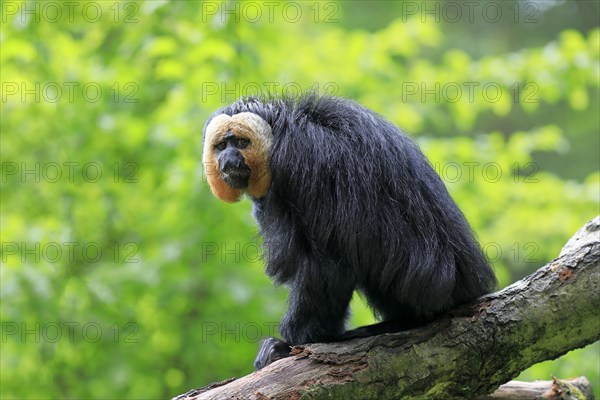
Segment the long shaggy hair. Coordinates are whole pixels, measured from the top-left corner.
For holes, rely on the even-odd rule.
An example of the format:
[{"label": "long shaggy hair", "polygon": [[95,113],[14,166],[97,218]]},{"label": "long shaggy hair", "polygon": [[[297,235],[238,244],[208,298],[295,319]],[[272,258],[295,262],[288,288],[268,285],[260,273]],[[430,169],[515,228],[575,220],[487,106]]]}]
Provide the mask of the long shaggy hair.
[{"label": "long shaggy hair", "polygon": [[469,301],[492,290],[496,283],[494,275],[465,218],[448,193],[443,183],[415,143],[395,126],[377,114],[351,101],[339,98],[309,95],[298,98],[244,98],[215,112],[206,125],[218,114],[232,115],[249,112],[260,116],[273,130],[267,161],[271,179],[268,191],[261,198],[253,198],[255,216],[259,224],[266,258],[266,272],[277,282],[290,286],[289,310],[281,325],[282,337],[292,344],[334,340],[342,335],[349,301],[355,289],[361,291],[376,313],[385,320],[394,320],[407,327],[430,320],[457,304]]}]

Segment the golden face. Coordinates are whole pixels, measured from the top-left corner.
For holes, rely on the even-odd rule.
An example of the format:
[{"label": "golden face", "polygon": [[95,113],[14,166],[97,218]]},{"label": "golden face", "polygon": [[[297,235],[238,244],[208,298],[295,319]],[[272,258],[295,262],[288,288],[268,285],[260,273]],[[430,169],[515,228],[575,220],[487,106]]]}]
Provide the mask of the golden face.
[{"label": "golden face", "polygon": [[[203,155],[203,162],[208,182],[212,192],[218,198],[227,202],[237,202],[245,191],[255,198],[260,198],[266,195],[269,188],[271,178],[268,159],[272,140],[272,130],[269,124],[256,114],[248,112],[243,112],[232,116],[221,114],[213,118],[206,128]],[[235,149],[240,152],[246,165],[250,170],[247,188],[236,188],[226,182],[223,175],[223,166],[219,164],[218,152],[225,142],[232,139],[236,141],[245,143],[243,148]]]}]

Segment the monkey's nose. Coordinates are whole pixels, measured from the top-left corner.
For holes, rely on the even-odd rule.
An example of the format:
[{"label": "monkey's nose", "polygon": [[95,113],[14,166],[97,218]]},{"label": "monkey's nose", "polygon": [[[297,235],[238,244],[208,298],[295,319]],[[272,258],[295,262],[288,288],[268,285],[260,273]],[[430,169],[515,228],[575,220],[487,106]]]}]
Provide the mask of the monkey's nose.
[{"label": "monkey's nose", "polygon": [[221,164],[221,171],[224,173],[228,174],[235,173],[242,170],[244,166],[243,162],[240,161],[226,160]]},{"label": "monkey's nose", "polygon": [[222,155],[219,161],[221,168],[221,172],[228,173],[232,171],[242,169],[246,166],[242,155],[238,152],[229,152]]},{"label": "monkey's nose", "polygon": [[221,172],[226,175],[233,175],[242,177],[246,178],[250,173],[250,169],[244,160],[243,156],[239,153],[232,153],[226,154],[219,160],[220,168]]}]

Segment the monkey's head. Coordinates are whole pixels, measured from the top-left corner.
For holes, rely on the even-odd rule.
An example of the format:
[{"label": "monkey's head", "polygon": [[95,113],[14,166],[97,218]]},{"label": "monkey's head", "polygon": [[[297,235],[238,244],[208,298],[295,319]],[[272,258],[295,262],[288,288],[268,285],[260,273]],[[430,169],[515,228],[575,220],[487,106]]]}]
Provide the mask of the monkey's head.
[{"label": "monkey's head", "polygon": [[238,202],[245,191],[254,198],[260,198],[266,195],[270,184],[271,178],[269,166],[269,152],[272,142],[272,129],[266,121],[256,114],[249,112],[244,112],[233,115],[219,114],[212,119],[206,127],[204,140],[203,161],[208,182],[212,192],[218,198],[227,202]]}]

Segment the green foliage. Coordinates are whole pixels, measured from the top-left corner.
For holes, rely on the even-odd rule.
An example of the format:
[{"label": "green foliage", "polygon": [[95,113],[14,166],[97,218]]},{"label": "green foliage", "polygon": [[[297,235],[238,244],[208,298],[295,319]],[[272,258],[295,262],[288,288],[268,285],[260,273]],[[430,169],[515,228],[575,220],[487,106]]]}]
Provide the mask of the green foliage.
[{"label": "green foliage", "polygon": [[[285,289],[273,287],[263,272],[249,202],[222,204],[210,194],[201,168],[202,126],[209,113],[241,95],[312,88],[321,93],[350,97],[382,114],[415,137],[469,219],[493,263],[503,287],[558,256],[561,246],[581,225],[598,213],[599,77],[600,30],[583,28],[576,18],[559,33],[543,23],[533,32],[524,24],[508,24],[534,44],[522,47],[482,34],[487,22],[452,24],[388,13],[362,29],[356,15],[348,14],[359,5],[368,13],[368,3],[301,3],[303,18],[293,22],[278,6],[271,21],[266,12],[255,22],[247,21],[250,11],[226,2],[234,14],[220,14],[220,2],[97,2],[86,14],[76,5],[70,19],[66,6],[57,21],[42,2],[5,2],[2,6],[1,53],[2,106],[1,299],[2,340],[0,398],[164,398],[210,382],[249,373],[259,337],[273,334],[285,307]],[[526,379],[546,379],[552,374],[563,377],[585,374],[598,383],[598,345],[526,371]],[[353,303],[353,326],[370,322],[373,318],[358,297]],[[492,44],[482,55],[471,38]],[[23,13],[23,3],[34,13]]]}]

